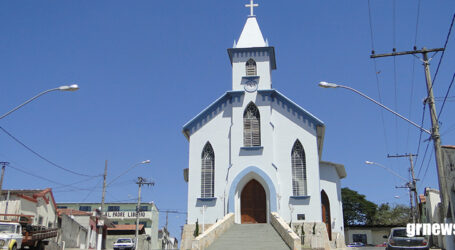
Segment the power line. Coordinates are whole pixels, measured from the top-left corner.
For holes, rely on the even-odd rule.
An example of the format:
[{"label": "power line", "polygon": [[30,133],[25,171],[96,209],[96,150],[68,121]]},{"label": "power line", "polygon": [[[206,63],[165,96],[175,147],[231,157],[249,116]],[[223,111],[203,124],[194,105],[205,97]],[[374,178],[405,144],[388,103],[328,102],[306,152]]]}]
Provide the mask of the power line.
[{"label": "power line", "polygon": [[[415,160],[416,164],[418,162],[418,158],[420,150],[420,148],[422,140],[422,135],[423,131],[421,129],[420,132],[419,137],[417,151],[416,150],[416,155],[417,155]],[[426,106],[424,102],[423,106],[422,117],[420,127],[423,127],[424,122],[425,112]],[[419,168],[418,177],[420,174],[420,170]],[[409,128],[408,131],[409,133]]]},{"label": "power line", "polygon": [[455,18],[455,14],[454,13],[449,29],[444,46],[444,50],[442,52],[437,68],[435,72],[435,74],[433,78],[433,83],[432,87],[434,87],[435,81],[438,74],[441,63],[444,56],[446,47],[449,40],[453,25],[454,25]]},{"label": "power line", "polygon": [[[369,22],[370,30],[371,46],[372,54],[374,54],[374,47],[375,49],[374,42],[374,38],[373,27],[371,9],[371,5],[370,0],[368,0],[368,6]],[[380,88],[380,82],[378,74],[377,65],[376,59],[373,59],[374,65],[375,74],[377,90],[378,92],[378,98],[381,103],[382,103],[382,98]],[[384,110],[380,109],[381,116],[381,120],[383,125],[383,130],[385,142],[386,151],[388,152],[388,140],[383,111]]]},{"label": "power line", "polygon": [[34,154],[41,159],[47,162],[53,166],[70,173],[81,176],[90,177],[96,177],[101,175],[93,176],[95,175],[88,175],[79,173],[61,166],[57,164],[46,158],[32,149],[24,143],[22,142],[5,129],[4,128],[0,126],[0,128],[1,130],[15,141]]},{"label": "power line", "polygon": [[445,97],[438,115],[438,120],[442,112],[445,105],[446,101],[448,97],[448,95],[453,84],[455,77],[455,73],[454,73],[450,84],[446,93]]},{"label": "power line", "polygon": [[423,185],[425,178],[427,174],[427,172],[429,168],[429,167],[433,154],[434,151],[432,151],[429,158],[426,168],[425,172],[422,178],[422,183],[421,181],[422,185]]},{"label": "power line", "polygon": [[[412,71],[411,78],[411,88],[410,93],[411,91],[409,102],[409,113],[408,117],[411,118],[412,116],[412,107],[414,91],[415,73],[415,67],[416,57],[413,57]],[[419,27],[420,12],[421,0],[419,0],[418,3],[417,10],[416,27],[415,31],[414,48],[417,48],[418,26]],[[410,135],[410,127],[408,127],[407,134],[406,144],[406,148],[408,148]],[[419,140],[419,145],[418,150],[420,147],[420,138]],[[422,132],[421,134],[420,132],[420,137],[421,137]],[[417,159],[416,157],[416,161],[417,163]]]}]

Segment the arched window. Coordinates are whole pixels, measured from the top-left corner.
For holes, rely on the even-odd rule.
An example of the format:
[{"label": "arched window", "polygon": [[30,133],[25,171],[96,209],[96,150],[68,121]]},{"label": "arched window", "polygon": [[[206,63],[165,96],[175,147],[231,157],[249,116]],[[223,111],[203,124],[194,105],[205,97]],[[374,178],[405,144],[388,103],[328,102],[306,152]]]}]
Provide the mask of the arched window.
[{"label": "arched window", "polygon": [[293,196],[303,196],[307,195],[307,189],[306,185],[307,183],[306,164],[305,153],[302,144],[297,140],[294,144],[291,154],[292,162],[292,180]]},{"label": "arched window", "polygon": [[246,108],[244,112],[243,121],[244,119],[244,146],[246,147],[255,146],[259,146],[261,145],[260,122],[260,116],[258,108],[251,102]]},{"label": "arched window", "polygon": [[253,59],[249,59],[246,63],[246,75],[249,76],[253,76],[257,75],[256,63]]},{"label": "arched window", "polygon": [[209,198],[214,197],[214,152],[212,147],[210,143],[208,141],[204,147],[201,158],[202,165],[201,168],[201,198]]}]

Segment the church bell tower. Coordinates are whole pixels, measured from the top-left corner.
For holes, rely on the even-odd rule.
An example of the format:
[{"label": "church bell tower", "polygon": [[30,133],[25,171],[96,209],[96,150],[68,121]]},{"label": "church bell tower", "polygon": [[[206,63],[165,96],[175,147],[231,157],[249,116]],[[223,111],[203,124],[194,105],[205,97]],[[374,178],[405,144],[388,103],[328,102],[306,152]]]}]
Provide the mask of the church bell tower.
[{"label": "church bell tower", "polygon": [[274,47],[268,46],[268,42],[264,40],[256,18],[253,12],[253,8],[259,5],[251,3],[245,6],[250,8],[250,14],[245,24],[239,39],[238,42],[234,42],[233,48],[227,49],[232,66],[232,90],[244,90],[248,92],[253,92],[257,90],[272,89],[271,71],[276,69],[275,52]]}]

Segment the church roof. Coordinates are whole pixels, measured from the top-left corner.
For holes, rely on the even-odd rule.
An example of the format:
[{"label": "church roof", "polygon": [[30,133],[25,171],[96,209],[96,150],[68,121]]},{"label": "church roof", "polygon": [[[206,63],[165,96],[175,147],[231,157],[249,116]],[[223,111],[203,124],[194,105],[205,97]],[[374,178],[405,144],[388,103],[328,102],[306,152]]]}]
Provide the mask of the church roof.
[{"label": "church roof", "polygon": [[321,159],[320,164],[321,162],[320,166],[325,166],[323,165],[330,166],[334,167],[337,172],[338,175],[340,179],[342,179],[346,177],[347,175],[345,168],[343,164],[333,163],[335,162],[322,161]]},{"label": "church roof", "polygon": [[[214,117],[224,110],[223,107],[232,102],[232,98],[240,97],[244,95],[244,91],[229,91],[216,100],[192,119],[183,126],[183,133],[188,140],[191,135],[202,127]],[[318,150],[320,158],[321,156],[325,130],[325,126],[323,122],[315,116],[295,103],[278,91],[273,89],[267,90],[258,90],[258,94],[265,96],[269,96],[277,100],[275,101],[287,109],[293,112],[299,117],[308,120],[310,126],[315,128],[318,140]]]},{"label": "church roof", "polygon": [[261,47],[265,47],[267,46],[262,35],[262,34],[255,16],[249,16],[245,24],[237,44],[234,48],[244,48]]}]

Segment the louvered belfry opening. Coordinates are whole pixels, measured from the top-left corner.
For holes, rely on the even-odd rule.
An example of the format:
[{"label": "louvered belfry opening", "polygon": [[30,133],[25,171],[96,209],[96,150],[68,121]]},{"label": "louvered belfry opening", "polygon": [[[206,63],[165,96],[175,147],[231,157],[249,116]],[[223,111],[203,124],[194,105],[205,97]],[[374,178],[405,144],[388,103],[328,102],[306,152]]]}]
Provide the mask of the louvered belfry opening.
[{"label": "louvered belfry opening", "polygon": [[209,198],[214,197],[214,152],[212,147],[210,143],[208,142],[207,142],[203,149],[202,156],[201,179],[201,198]]},{"label": "louvered belfry opening", "polygon": [[255,104],[251,102],[247,107],[244,112],[244,146],[247,147],[255,146],[259,146],[261,145],[260,122],[260,116],[259,111]]},{"label": "louvered belfry opening", "polygon": [[249,76],[255,76],[257,75],[257,71],[256,64],[255,60],[251,59],[249,59],[246,63],[246,75]]},{"label": "louvered belfry opening", "polygon": [[292,180],[293,196],[303,196],[307,195],[307,188],[306,181],[307,183],[306,164],[305,153],[302,145],[298,139],[294,144],[291,155],[292,159]]}]

